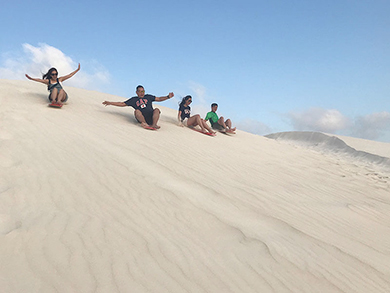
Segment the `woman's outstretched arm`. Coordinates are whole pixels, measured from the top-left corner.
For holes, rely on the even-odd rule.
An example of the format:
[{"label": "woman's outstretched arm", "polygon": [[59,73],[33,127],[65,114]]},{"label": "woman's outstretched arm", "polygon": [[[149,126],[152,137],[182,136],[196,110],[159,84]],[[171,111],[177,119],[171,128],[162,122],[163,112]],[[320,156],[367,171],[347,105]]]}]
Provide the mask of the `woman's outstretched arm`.
[{"label": "woman's outstretched arm", "polygon": [[46,84],[48,84],[48,80],[46,79],[33,78],[31,77],[27,74],[24,75],[30,80],[43,83]]},{"label": "woman's outstretched arm", "polygon": [[78,67],[76,70],[69,74],[65,76],[60,77],[57,79],[61,82],[62,82],[70,78],[77,73],[80,69],[80,64],[79,62]]}]

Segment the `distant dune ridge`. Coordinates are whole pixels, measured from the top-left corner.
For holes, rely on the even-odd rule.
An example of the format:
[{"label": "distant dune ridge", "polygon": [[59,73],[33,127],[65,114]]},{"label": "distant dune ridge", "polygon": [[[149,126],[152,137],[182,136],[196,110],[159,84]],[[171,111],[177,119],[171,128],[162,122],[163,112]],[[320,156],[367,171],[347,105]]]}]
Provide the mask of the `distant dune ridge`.
[{"label": "distant dune ridge", "polygon": [[[306,131],[296,131],[292,132],[285,132],[270,134],[264,137],[280,140],[284,140],[292,142],[305,146],[318,149],[324,151],[330,151],[334,153],[341,153],[352,158],[363,162],[379,165],[386,168],[390,170],[390,158],[367,152],[356,149],[348,145],[342,140],[335,136],[327,135],[322,133]],[[390,156],[390,144],[388,144],[388,151]],[[385,143],[382,145],[386,145]]]},{"label": "distant dune ridge", "polygon": [[[277,140],[251,134],[238,130],[235,136],[221,135],[211,137],[177,126],[177,110],[165,108],[163,103],[154,103],[162,111],[159,131],[144,130],[136,122],[131,108],[103,107],[102,100],[122,101],[127,98],[64,86],[69,95],[69,102],[61,109],[48,108],[46,86],[28,81],[0,80],[0,292],[224,292],[390,292],[390,173],[388,169],[388,144],[346,138],[341,140],[319,133],[293,133],[280,135]],[[294,144],[281,142],[282,136],[293,140]],[[297,140],[306,142],[303,147],[296,147]],[[316,150],[307,145],[317,145]]]}]

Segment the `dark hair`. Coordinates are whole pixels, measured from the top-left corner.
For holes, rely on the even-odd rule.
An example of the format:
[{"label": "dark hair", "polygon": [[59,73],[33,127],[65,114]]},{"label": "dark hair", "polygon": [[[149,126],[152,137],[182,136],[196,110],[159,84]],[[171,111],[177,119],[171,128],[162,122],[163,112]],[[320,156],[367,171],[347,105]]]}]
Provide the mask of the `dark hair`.
[{"label": "dark hair", "polygon": [[179,107],[184,106],[184,105],[189,99],[193,99],[192,98],[190,95],[186,95],[188,96],[183,97],[181,102],[179,103]]},{"label": "dark hair", "polygon": [[136,88],[136,92],[137,90],[138,92],[139,88],[143,88],[144,90],[144,88],[142,85],[138,85]]},{"label": "dark hair", "polygon": [[56,68],[52,67],[47,73],[43,75],[43,79],[51,79],[52,75],[52,72],[55,71],[58,73],[58,70]]},{"label": "dark hair", "polygon": [[212,102],[211,107],[218,106],[218,104],[217,103],[213,103]]}]

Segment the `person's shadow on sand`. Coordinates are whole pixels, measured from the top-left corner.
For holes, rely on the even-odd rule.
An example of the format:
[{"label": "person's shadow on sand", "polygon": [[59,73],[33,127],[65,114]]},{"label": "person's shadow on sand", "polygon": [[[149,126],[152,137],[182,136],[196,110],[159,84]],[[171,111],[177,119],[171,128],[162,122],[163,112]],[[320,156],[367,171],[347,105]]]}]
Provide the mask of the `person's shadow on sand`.
[{"label": "person's shadow on sand", "polygon": [[110,114],[114,116],[121,116],[127,121],[125,122],[129,122],[134,125],[138,125],[139,124],[136,120],[134,116],[132,116],[132,113],[113,112],[108,112],[103,110],[99,110],[100,112],[104,112],[106,114]]}]

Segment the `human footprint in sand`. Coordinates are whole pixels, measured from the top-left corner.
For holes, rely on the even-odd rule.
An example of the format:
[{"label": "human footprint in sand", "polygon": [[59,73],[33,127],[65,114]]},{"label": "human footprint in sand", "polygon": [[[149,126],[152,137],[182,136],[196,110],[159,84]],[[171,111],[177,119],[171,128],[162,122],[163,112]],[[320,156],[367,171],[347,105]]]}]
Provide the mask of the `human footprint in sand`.
[{"label": "human footprint in sand", "polygon": [[52,103],[61,105],[68,100],[68,96],[62,87],[60,83],[70,78],[77,73],[80,69],[80,64],[78,64],[78,68],[74,71],[66,76],[58,77],[58,72],[56,68],[52,68],[45,74],[44,74],[42,79],[37,78],[33,78],[26,74],[25,75],[28,79],[34,81],[43,83],[47,85],[50,92],[49,97],[49,101]]},{"label": "human footprint in sand", "polygon": [[235,133],[236,127],[232,128],[232,123],[230,119],[224,120],[224,117],[218,117],[217,113],[216,112],[218,108],[218,104],[214,103],[211,106],[211,111],[207,113],[206,118],[205,116],[205,121],[209,120],[211,124],[213,129],[220,131],[231,133]]},{"label": "human footprint in sand", "polygon": [[114,102],[104,101],[102,104],[106,106],[111,105],[120,107],[131,106],[135,109],[134,113],[135,117],[142,127],[147,128],[159,129],[158,122],[160,115],[161,111],[157,108],[153,109],[152,102],[156,101],[161,102],[171,98],[175,95],[173,92],[169,93],[167,96],[159,97],[154,96],[149,94],[145,94],[144,86],[138,84],[136,91],[137,96],[131,98],[123,102]]},{"label": "human footprint in sand", "polygon": [[190,112],[191,110],[190,106],[189,106],[192,102],[192,98],[190,95],[186,95],[179,104],[178,117],[180,127],[181,126],[194,127],[198,125],[200,126],[201,130],[205,133],[209,133],[215,135],[215,133],[200,116],[199,114],[198,114],[191,116]]}]

